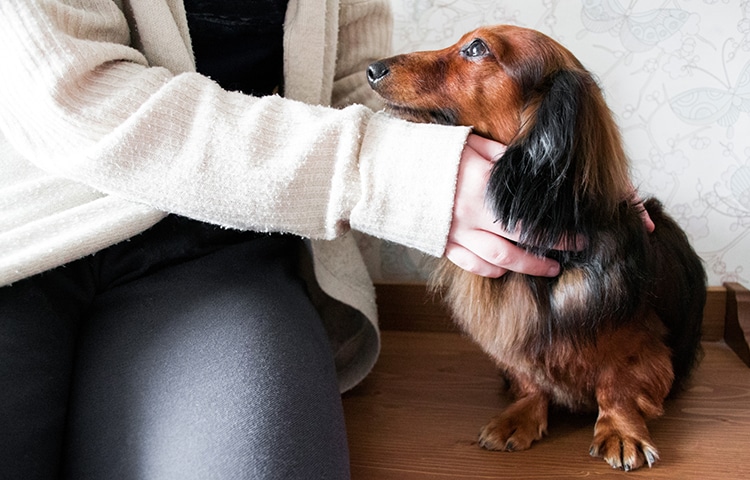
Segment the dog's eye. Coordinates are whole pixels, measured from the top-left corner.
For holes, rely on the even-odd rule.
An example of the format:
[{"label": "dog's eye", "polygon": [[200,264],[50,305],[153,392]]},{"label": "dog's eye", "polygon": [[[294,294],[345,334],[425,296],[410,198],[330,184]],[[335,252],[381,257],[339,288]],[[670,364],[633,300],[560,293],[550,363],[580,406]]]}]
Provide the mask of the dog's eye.
[{"label": "dog's eye", "polygon": [[489,55],[489,49],[486,44],[481,39],[475,39],[464,47],[461,51],[464,56],[468,58],[478,58],[483,57]]}]

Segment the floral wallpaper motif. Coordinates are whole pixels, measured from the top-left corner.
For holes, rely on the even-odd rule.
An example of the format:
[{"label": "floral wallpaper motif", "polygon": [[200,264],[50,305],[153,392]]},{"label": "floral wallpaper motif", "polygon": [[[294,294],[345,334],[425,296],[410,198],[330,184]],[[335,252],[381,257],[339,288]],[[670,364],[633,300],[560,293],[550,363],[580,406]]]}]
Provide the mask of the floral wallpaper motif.
[{"label": "floral wallpaper motif", "polygon": [[[734,280],[750,286],[750,0],[514,0],[437,0],[393,0],[395,18],[394,45],[397,52],[442,48],[455,42],[463,33],[483,24],[508,23],[538,29],[567,46],[598,79],[620,126],[632,164],[633,176],[642,196],[657,195],[686,230],[694,246],[704,260],[711,286]],[[379,281],[423,281],[428,275],[433,261],[420,253],[386,242],[366,238],[362,242],[372,274]]]}]

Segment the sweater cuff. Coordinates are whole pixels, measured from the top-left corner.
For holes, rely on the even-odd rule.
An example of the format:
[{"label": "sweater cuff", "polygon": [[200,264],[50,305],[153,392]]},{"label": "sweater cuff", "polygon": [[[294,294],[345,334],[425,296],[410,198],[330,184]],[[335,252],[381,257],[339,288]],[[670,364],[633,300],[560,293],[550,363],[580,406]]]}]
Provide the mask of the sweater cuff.
[{"label": "sweater cuff", "polygon": [[351,227],[364,233],[413,248],[438,257],[443,255],[452,219],[457,175],[459,162],[470,128],[413,123],[390,117],[383,112],[378,112],[372,118],[368,125],[360,154],[360,166],[362,197],[352,211],[350,219]]}]

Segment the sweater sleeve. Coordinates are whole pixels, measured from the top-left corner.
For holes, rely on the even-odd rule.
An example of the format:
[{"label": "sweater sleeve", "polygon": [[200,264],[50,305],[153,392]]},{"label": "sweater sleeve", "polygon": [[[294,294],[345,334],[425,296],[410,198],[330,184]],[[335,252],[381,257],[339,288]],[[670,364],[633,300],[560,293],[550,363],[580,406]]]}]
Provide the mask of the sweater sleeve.
[{"label": "sweater sleeve", "polygon": [[171,212],[233,228],[288,232],[308,237],[330,239],[342,234],[350,227],[438,255],[442,253],[449,226],[458,157],[467,133],[467,129],[407,124],[359,105],[338,109],[310,105],[276,96],[258,98],[223,90],[208,78],[191,72],[175,74],[164,68],[152,65],[131,45],[127,21],[113,2],[96,1],[6,0],[0,4],[0,42],[3,46],[4,75],[0,79],[0,129],[23,155],[44,170],[82,183],[106,193]]}]

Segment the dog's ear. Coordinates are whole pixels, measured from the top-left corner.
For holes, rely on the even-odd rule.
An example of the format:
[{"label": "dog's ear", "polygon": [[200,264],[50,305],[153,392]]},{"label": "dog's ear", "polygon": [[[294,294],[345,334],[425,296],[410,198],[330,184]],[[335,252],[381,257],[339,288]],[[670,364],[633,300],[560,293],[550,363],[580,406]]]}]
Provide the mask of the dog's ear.
[{"label": "dog's ear", "polygon": [[[585,70],[562,70],[553,75],[551,79],[536,86],[528,95],[527,103],[521,115],[522,124],[518,135],[492,169],[487,192],[488,201],[499,221],[509,230],[519,229],[521,243],[537,247],[542,250],[553,249],[560,241],[573,240],[577,234],[590,235],[593,225],[600,221],[604,211],[614,211],[617,201],[611,202],[606,197],[618,194],[621,188],[612,188],[612,183],[627,181],[627,166],[618,167],[624,160],[617,131],[608,109],[595,82]],[[609,172],[611,168],[619,169],[620,173]]]}]

